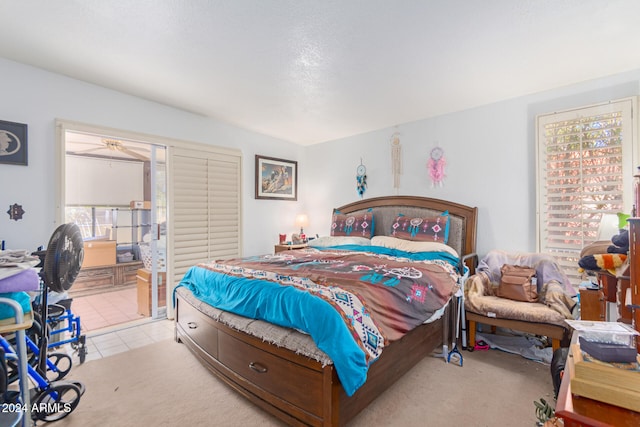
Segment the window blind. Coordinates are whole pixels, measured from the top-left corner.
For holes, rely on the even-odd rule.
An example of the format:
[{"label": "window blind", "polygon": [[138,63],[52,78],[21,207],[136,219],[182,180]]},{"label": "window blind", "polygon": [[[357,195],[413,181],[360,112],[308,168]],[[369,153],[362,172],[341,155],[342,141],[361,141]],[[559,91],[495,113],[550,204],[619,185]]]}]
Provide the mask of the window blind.
[{"label": "window blind", "polygon": [[564,268],[574,284],[578,284],[581,278],[578,272],[579,253],[584,246],[596,241],[598,228],[603,214],[623,212],[630,213],[631,208],[629,196],[631,192],[633,169],[632,143],[633,135],[632,107],[634,102],[630,99],[568,111],[538,116],[538,243],[539,251],[553,255]]},{"label": "window blind", "polygon": [[229,258],[241,255],[241,196],[240,155],[201,152],[203,151],[176,150],[172,158],[173,184],[173,204],[172,215],[173,237],[173,271],[174,283],[178,283],[188,268],[195,264],[213,259]]}]

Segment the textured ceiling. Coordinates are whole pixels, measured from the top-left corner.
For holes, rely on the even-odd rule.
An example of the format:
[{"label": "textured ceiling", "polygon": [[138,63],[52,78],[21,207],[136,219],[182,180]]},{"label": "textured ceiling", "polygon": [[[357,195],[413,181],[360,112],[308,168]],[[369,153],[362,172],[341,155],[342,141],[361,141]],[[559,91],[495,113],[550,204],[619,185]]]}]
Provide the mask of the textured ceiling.
[{"label": "textured ceiling", "polygon": [[629,70],[640,68],[640,0],[412,0],[225,0],[0,0],[0,56],[213,118],[274,137],[305,145],[331,140],[478,106]]}]

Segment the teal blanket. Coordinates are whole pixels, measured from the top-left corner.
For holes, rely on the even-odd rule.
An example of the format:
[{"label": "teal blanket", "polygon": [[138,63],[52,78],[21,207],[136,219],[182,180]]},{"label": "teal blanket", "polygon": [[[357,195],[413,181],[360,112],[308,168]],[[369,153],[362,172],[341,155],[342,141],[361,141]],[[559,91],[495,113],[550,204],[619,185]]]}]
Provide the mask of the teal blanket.
[{"label": "teal blanket", "polygon": [[[31,303],[30,296],[25,292],[10,292],[8,293],[0,293],[0,298],[4,298],[11,299],[19,303],[21,307],[24,314],[31,312]],[[15,311],[11,305],[4,303],[0,303],[0,320],[11,318],[11,319],[15,319]]]},{"label": "teal blanket", "polygon": [[217,308],[250,318],[268,321],[281,326],[298,329],[310,334],[316,345],[332,359],[344,388],[349,396],[366,381],[367,363],[364,353],[353,338],[339,313],[326,301],[306,292],[290,286],[283,286],[269,281],[249,279],[221,274],[197,266],[189,269],[179,285],[187,287],[199,299]]}]

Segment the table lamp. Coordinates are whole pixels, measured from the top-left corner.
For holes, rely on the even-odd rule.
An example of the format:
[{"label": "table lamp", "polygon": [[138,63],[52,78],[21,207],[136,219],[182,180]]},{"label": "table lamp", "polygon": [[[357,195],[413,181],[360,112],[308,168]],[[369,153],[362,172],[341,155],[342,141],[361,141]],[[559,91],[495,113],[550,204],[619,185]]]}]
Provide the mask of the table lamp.
[{"label": "table lamp", "polygon": [[299,214],[296,216],[295,223],[296,227],[300,227],[300,236],[302,240],[305,240],[304,230],[304,226],[305,227],[309,225],[308,215],[304,214]]},{"label": "table lamp", "polygon": [[597,240],[601,241],[610,240],[614,236],[618,234],[620,230],[619,227],[619,220],[617,214],[605,213],[602,215],[598,230]]}]

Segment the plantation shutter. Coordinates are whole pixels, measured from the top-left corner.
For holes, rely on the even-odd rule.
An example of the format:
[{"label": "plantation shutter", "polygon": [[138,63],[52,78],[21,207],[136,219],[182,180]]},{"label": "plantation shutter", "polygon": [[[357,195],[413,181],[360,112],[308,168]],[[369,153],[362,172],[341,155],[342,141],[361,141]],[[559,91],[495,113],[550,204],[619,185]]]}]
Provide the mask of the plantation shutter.
[{"label": "plantation shutter", "polygon": [[171,213],[172,247],[173,285],[177,284],[189,268],[195,264],[213,259],[236,257],[241,255],[241,154],[189,150],[176,148],[171,157],[172,178],[171,183]]},{"label": "plantation shutter", "polygon": [[631,193],[633,174],[633,99],[627,99],[605,104],[568,111],[538,116],[537,136],[538,142],[538,244],[540,252],[554,255],[576,286],[582,280],[578,271],[579,254],[584,246],[597,240],[597,234],[602,214],[631,213]]}]

